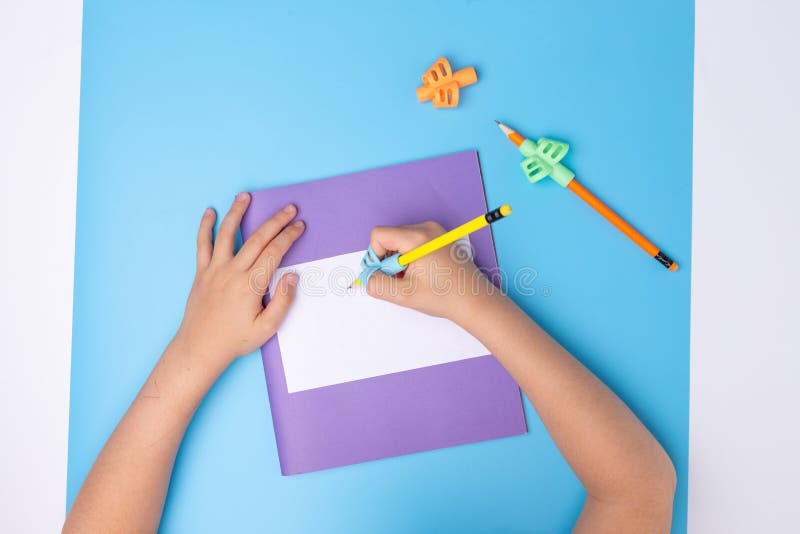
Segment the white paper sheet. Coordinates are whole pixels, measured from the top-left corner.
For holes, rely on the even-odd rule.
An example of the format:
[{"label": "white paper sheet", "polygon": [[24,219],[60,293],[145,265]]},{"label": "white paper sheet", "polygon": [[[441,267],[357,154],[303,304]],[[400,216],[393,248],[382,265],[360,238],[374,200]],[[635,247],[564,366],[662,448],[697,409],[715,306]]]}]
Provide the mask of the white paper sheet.
[{"label": "white paper sheet", "polygon": [[295,271],[300,277],[296,299],[287,317],[277,333],[289,393],[486,355],[490,353],[479,341],[448,320],[430,316],[370,297],[362,288],[347,289],[360,270],[359,263],[365,252],[361,251],[281,268],[273,279],[270,295],[283,272]]}]

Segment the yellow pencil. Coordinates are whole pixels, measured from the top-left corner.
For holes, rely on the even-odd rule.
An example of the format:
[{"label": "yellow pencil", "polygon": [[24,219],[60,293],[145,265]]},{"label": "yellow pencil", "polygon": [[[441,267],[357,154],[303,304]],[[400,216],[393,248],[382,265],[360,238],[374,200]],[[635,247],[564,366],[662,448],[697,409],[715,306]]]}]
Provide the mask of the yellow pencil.
[{"label": "yellow pencil", "polygon": [[502,205],[501,207],[481,215],[428,242],[421,245],[405,253],[392,256],[368,266],[365,265],[365,269],[353,283],[358,286],[362,285],[361,278],[366,276],[366,280],[375,270],[380,270],[388,274],[395,274],[405,269],[409,264],[466,236],[510,214],[512,210],[510,205]]}]

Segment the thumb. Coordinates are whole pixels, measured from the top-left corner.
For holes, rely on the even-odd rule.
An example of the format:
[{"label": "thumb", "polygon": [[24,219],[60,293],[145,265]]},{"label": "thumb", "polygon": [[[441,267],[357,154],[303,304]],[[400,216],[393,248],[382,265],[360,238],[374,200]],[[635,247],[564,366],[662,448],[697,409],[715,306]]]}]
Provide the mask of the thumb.
[{"label": "thumb", "polygon": [[296,272],[288,272],[282,276],[276,285],[270,301],[264,309],[260,312],[255,321],[257,330],[265,335],[265,340],[275,334],[275,333],[285,318],[295,297],[299,278]]},{"label": "thumb", "polygon": [[368,281],[366,290],[369,295],[380,300],[391,302],[395,304],[404,305],[408,300],[414,288],[412,280],[407,276],[400,278],[393,276],[389,276],[377,270]]}]

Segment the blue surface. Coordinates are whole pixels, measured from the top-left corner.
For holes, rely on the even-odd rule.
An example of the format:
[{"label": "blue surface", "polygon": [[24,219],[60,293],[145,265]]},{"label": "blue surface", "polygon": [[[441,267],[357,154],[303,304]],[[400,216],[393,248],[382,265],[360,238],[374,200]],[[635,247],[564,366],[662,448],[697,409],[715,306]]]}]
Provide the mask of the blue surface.
[{"label": "blue surface", "polygon": [[[192,278],[196,227],[207,204],[224,211],[236,192],[292,183],[467,149],[479,150],[490,205],[512,202],[515,214],[494,229],[500,265],[509,274],[527,266],[536,270],[536,295],[513,295],[532,316],[619,393],[662,442],[675,462],[679,478],[673,532],[685,532],[687,492],[693,5],[692,1],[457,2],[267,3],[239,0],[222,2],[86,1],[84,21],[74,322],[67,505],[72,502],[92,462],[177,327]],[[435,451],[293,477],[281,477],[260,359],[249,355],[233,365],[208,395],[192,423],[178,457],[162,525],[163,532],[567,532],[580,511],[584,493],[526,400],[529,435]],[[668,273],[570,193],[551,182],[530,185],[519,170],[520,155],[496,130],[493,119],[505,120],[525,134],[567,140],[573,149],[564,161],[584,183],[680,262],[681,271]],[[479,83],[464,90],[458,110],[440,110],[416,102],[414,91],[422,72],[441,54],[457,67],[476,66]]]}]

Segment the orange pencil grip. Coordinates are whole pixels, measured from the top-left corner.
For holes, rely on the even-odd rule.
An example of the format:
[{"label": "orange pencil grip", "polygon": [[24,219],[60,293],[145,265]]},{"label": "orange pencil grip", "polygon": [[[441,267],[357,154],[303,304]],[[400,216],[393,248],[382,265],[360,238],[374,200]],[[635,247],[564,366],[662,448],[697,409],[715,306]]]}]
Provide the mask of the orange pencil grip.
[{"label": "orange pencil grip", "polygon": [[473,84],[477,81],[477,74],[474,68],[470,67],[454,72],[448,60],[442,56],[422,75],[423,85],[416,89],[417,99],[421,102],[432,100],[435,108],[450,108],[458,106],[459,100],[459,88]]}]

